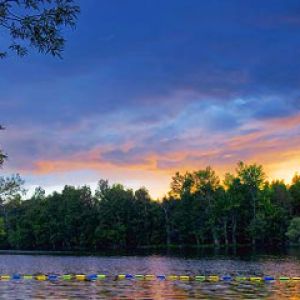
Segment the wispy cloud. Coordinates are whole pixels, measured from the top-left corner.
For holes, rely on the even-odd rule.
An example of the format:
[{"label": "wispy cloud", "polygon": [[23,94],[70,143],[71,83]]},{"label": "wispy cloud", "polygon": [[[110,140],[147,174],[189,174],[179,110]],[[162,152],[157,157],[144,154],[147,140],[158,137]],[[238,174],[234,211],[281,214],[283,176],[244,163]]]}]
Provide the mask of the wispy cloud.
[{"label": "wispy cloud", "polygon": [[[156,1],[145,4],[135,0],[125,5],[111,1],[81,1],[82,13],[76,33],[69,36],[64,61],[36,55],[19,60],[12,58],[1,61],[0,76],[0,99],[1,123],[8,128],[1,135],[1,145],[10,156],[4,172],[22,171],[31,185],[44,183],[56,186],[62,182],[61,175],[66,180],[79,173],[89,174],[86,178],[90,181],[106,174],[112,179],[148,185],[152,191],[167,189],[167,182],[173,171],[203,167],[210,164],[222,174],[228,168],[232,170],[239,159],[264,163],[271,176],[280,175],[288,179],[298,168],[299,147],[300,103],[299,79],[300,71],[299,3],[293,0],[279,1],[275,4],[259,1],[244,2],[236,0],[223,2],[211,1],[205,3],[194,0],[188,1]],[[78,182],[85,183],[84,176],[78,175]],[[157,182],[164,182],[164,188]]]}]

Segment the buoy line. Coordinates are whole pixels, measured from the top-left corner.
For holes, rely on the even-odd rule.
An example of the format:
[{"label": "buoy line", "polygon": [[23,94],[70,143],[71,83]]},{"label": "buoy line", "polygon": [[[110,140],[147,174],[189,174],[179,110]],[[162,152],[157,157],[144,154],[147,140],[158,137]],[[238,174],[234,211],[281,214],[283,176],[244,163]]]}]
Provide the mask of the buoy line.
[{"label": "buoy line", "polygon": [[57,281],[61,280],[66,281],[71,280],[84,281],[113,280],[146,280],[150,281],[154,280],[163,281],[186,281],[209,282],[229,282],[233,281],[240,282],[277,282],[275,281],[284,282],[300,282],[300,277],[278,276],[280,277],[270,276],[236,276],[226,275],[222,276],[216,275],[159,275],[145,274],[147,275],[137,274],[136,275],[128,274],[109,275],[101,274],[65,274],[61,275],[53,274],[47,274],[26,275],[15,274],[11,275],[0,275],[0,281],[19,281],[23,280],[25,281],[29,280],[46,281]]}]

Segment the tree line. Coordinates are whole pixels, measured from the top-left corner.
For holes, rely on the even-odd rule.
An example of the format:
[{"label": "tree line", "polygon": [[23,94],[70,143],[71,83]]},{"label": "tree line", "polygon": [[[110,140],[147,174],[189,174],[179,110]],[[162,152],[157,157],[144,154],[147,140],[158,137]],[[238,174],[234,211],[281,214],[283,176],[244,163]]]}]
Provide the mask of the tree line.
[{"label": "tree line", "polygon": [[235,174],[228,173],[222,182],[211,167],[192,172],[176,173],[171,181],[169,194],[160,201],[153,201],[145,187],[134,191],[119,184],[110,185],[107,180],[100,180],[94,193],[89,186],[76,187],[72,186],[65,186],[62,192],[55,192],[47,196],[42,188],[37,188],[32,197],[23,199],[22,191],[23,181],[18,175],[6,178],[0,177],[0,248],[5,249],[50,250],[90,250],[94,251],[111,248],[134,248],[154,246],[195,246],[212,245],[216,246],[259,245],[283,245],[287,242],[300,242],[300,176],[296,174],[290,186],[279,180],[268,183],[262,166],[254,164],[248,165],[240,161],[237,166]]}]

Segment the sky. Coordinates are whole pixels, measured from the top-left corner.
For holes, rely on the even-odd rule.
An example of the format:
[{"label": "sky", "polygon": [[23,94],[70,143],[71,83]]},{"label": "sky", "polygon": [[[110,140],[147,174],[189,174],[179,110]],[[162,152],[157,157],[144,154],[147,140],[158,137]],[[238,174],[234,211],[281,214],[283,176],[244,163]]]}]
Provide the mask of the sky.
[{"label": "sky", "polygon": [[[211,165],[222,177],[227,170],[233,172],[238,161],[263,164],[269,179],[282,178],[288,183],[296,171],[300,170],[300,2],[296,0],[275,0],[271,1],[251,0],[163,0],[82,0],[77,2],[82,7],[76,30],[65,32],[67,41],[62,60],[32,52],[25,59],[12,56],[0,61],[0,123],[7,129],[0,133],[0,147],[10,156],[0,172],[5,175],[18,172],[26,181],[26,187],[30,190],[37,186],[42,186],[49,192],[60,189],[66,184],[80,185],[88,184],[94,187],[100,178],[109,179],[110,183],[120,182],[129,188],[147,187],[153,197],[161,197],[168,192],[172,175],[177,171],[195,170]],[[0,45],[8,41],[6,36],[0,32]]]}]

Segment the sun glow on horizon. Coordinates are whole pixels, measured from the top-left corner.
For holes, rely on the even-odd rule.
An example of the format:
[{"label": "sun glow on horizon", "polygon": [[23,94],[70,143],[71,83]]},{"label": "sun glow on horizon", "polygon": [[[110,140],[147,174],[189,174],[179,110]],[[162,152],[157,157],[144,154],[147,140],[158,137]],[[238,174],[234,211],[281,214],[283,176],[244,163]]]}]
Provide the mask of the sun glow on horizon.
[{"label": "sun glow on horizon", "polygon": [[300,159],[296,159],[294,160],[287,161],[280,163],[279,163],[269,166],[270,170],[269,174],[267,174],[270,181],[275,180],[283,180],[287,184],[291,184],[292,180],[296,174],[300,173]]}]

